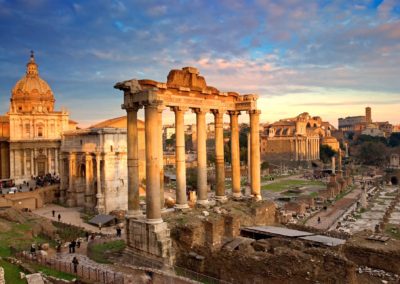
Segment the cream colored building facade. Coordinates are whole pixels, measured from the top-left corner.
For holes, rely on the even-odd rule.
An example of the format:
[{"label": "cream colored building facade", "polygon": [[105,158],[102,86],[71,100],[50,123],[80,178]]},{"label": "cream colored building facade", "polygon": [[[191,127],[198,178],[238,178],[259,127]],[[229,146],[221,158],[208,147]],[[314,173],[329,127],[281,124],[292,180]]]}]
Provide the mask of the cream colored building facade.
[{"label": "cream colored building facade", "polygon": [[[108,213],[114,210],[127,210],[127,194],[127,132],[126,125],[127,121],[126,117],[121,117],[99,123],[87,129],[68,131],[63,134],[61,150],[61,177],[60,194],[63,200],[69,206],[75,206],[84,207],[86,211],[100,213]],[[144,127],[143,122],[138,121],[139,159],[139,177],[141,181],[145,176],[145,169],[144,158],[145,154],[144,145]]]},{"label": "cream colored building facade", "polygon": [[320,144],[329,145],[336,151],[339,147],[339,142],[330,134],[334,127],[317,116],[313,117],[306,112],[292,118],[283,119],[268,125],[264,125],[264,132],[261,138],[261,154],[264,159],[268,161],[280,161],[278,162],[288,161],[299,162],[316,160],[320,158]]},{"label": "cream colored building facade", "polygon": [[[77,124],[69,120],[69,114],[66,110],[55,111],[54,107],[55,101],[53,93],[49,85],[39,75],[38,66],[32,53],[29,61],[27,65],[26,74],[16,84],[12,90],[10,102],[9,111],[3,118],[8,119],[8,157],[4,157],[3,151],[1,159],[3,161],[9,160],[8,164],[1,167],[9,167],[9,177],[15,179],[16,183],[20,183],[25,180],[29,179],[33,176],[44,175],[48,173],[59,174],[59,151],[61,143],[61,136],[64,131],[75,128]],[[3,178],[8,178],[4,174]]]}]

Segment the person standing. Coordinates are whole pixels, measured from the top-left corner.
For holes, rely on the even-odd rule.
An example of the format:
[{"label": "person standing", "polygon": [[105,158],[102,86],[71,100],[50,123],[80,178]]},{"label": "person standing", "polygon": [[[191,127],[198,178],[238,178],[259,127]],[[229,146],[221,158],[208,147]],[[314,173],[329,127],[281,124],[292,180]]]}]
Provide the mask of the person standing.
[{"label": "person standing", "polygon": [[55,215],[55,210],[52,210],[52,216],[54,219]]},{"label": "person standing", "polygon": [[61,214],[58,214],[58,222],[60,222],[61,218]]},{"label": "person standing", "polygon": [[75,253],[76,243],[76,242],[74,239],[71,243],[72,249],[72,253]]},{"label": "person standing", "polygon": [[77,273],[77,269],[79,262],[76,256],[74,256],[72,261],[74,272],[75,273]]},{"label": "person standing", "polygon": [[121,231],[122,231],[120,227],[117,227],[116,229],[116,233],[117,237],[121,237]]}]

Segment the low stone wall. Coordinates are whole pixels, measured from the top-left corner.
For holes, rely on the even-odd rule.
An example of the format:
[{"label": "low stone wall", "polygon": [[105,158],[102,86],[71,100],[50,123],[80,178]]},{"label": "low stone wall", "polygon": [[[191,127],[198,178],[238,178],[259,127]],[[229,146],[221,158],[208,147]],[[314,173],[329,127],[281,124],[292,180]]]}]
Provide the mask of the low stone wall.
[{"label": "low stone wall", "polygon": [[0,207],[11,207],[21,209],[28,208],[26,209],[34,210],[43,207],[44,203],[45,204],[51,203],[57,200],[56,199],[55,194],[59,187],[59,185],[53,185],[40,188],[33,191],[23,192],[18,192],[14,194],[5,194],[0,196]]},{"label": "low stone wall", "polygon": [[386,243],[381,243],[376,241],[372,241],[360,240],[355,239],[345,244],[343,248],[343,251],[347,258],[355,263],[359,266],[365,266],[370,267],[376,269],[380,269],[400,275],[400,241],[396,240],[391,240]]}]

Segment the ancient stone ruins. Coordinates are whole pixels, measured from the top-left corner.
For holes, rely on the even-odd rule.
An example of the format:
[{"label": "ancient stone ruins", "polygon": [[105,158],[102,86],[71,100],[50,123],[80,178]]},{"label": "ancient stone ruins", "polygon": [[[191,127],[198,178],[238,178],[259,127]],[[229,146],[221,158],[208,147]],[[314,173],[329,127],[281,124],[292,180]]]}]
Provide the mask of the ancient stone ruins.
[{"label": "ancient stone ruins", "polygon": [[[130,232],[128,243],[133,252],[137,252],[160,259],[168,258],[170,243],[168,239],[169,231],[161,216],[161,211],[164,206],[163,178],[162,117],[163,110],[168,106],[175,114],[176,140],[176,209],[183,210],[187,208],[184,130],[184,113],[190,109],[196,114],[197,130],[197,155],[198,205],[204,205],[208,204],[207,183],[206,142],[206,125],[205,114],[210,111],[214,116],[215,122],[216,191],[215,199],[221,203],[227,200],[225,189],[224,147],[223,134],[223,114],[228,113],[230,117],[232,141],[231,149],[232,165],[232,196],[241,197],[240,183],[239,135],[238,118],[242,110],[250,115],[251,162],[251,194],[255,200],[261,200],[260,189],[259,111],[257,107],[257,95],[240,95],[234,92],[221,92],[215,88],[207,85],[204,77],[200,76],[198,69],[191,67],[186,67],[181,70],[171,70],[165,83],[148,80],[130,80],[117,83],[114,87],[124,91],[124,102],[121,107],[127,111],[128,123],[128,213],[129,221],[126,229]],[[141,217],[139,199],[137,111],[144,106],[145,116],[146,171],[146,218]]]}]

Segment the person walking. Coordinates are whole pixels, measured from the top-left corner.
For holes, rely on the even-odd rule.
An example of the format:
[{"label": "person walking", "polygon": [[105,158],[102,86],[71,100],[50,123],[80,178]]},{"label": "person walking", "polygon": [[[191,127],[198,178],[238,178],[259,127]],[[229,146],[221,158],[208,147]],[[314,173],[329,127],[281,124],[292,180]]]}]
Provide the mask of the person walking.
[{"label": "person walking", "polygon": [[55,210],[52,210],[52,216],[54,219],[55,215]]},{"label": "person walking", "polygon": [[117,237],[121,237],[121,231],[122,231],[120,227],[117,227],[116,230],[116,235]]},{"label": "person walking", "polygon": [[71,243],[72,249],[72,253],[75,253],[76,244],[77,244],[75,240],[74,239]]},{"label": "person walking", "polygon": [[321,222],[321,218],[319,216],[318,218],[318,224],[322,223]]},{"label": "person walking", "polygon": [[61,214],[58,214],[58,222],[60,222],[61,218]]},{"label": "person walking", "polygon": [[74,272],[75,273],[77,274],[77,269],[79,262],[76,256],[74,256],[72,261]]}]

